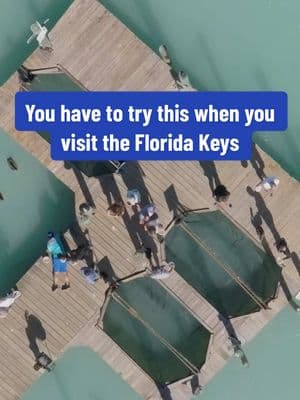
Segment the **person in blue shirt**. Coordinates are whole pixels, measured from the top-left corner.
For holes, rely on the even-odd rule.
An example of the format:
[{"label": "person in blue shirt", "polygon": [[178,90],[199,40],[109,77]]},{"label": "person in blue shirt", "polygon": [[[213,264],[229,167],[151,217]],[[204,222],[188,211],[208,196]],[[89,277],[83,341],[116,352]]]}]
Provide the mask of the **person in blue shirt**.
[{"label": "person in blue shirt", "polygon": [[53,273],[53,280],[52,291],[55,291],[58,287],[58,280],[61,275],[64,279],[64,283],[62,287],[62,290],[66,290],[66,289],[70,288],[70,284],[68,272],[68,263],[66,255],[62,254],[58,254],[57,257],[52,257]]},{"label": "person in blue shirt", "polygon": [[56,257],[60,254],[62,254],[64,253],[64,249],[59,237],[52,232],[48,232],[48,236],[47,249],[48,254],[50,258]]},{"label": "person in blue shirt", "polygon": [[68,271],[68,262],[65,253],[63,245],[59,237],[52,232],[48,232],[47,252],[52,262],[53,270],[53,278],[52,291],[55,291],[58,287],[58,281],[60,276],[63,276],[64,280],[64,283],[62,287],[62,290],[68,289],[70,286]]}]

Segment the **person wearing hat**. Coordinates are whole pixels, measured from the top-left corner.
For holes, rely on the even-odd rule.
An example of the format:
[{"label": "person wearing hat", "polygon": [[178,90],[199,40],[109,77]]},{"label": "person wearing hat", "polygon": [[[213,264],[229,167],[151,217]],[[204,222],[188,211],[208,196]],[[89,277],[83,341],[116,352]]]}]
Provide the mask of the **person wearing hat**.
[{"label": "person wearing hat", "polygon": [[127,192],[127,204],[130,206],[140,208],[141,199],[141,195],[138,189],[132,189]]},{"label": "person wearing hat", "polygon": [[274,188],[275,188],[279,185],[280,181],[277,177],[273,176],[269,176],[271,177],[265,177],[257,186],[256,184],[255,190],[256,192],[260,192],[263,190],[270,193],[271,197],[272,196],[272,192]]}]

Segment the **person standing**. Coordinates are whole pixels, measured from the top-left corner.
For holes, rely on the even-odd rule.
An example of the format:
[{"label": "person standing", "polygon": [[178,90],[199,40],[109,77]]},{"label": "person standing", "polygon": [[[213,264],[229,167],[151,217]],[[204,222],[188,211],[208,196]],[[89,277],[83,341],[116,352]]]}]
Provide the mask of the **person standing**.
[{"label": "person standing", "polygon": [[52,291],[55,291],[58,287],[58,283],[60,275],[64,278],[64,283],[62,287],[60,288],[63,290],[70,288],[70,284],[68,272],[68,263],[66,255],[62,254],[60,254],[56,257],[52,257],[53,273],[53,278]]},{"label": "person standing", "polygon": [[255,190],[256,192],[260,192],[263,190],[269,193],[271,197],[273,194],[273,190],[279,185],[280,181],[277,177],[273,176],[268,176],[270,177],[265,177],[260,183],[255,186]]},{"label": "person standing", "polygon": [[127,203],[129,206],[136,207],[138,210],[140,207],[141,199],[141,195],[138,189],[132,189],[127,192]]},{"label": "person standing", "polygon": [[141,209],[139,215],[139,222],[142,226],[143,224],[146,231],[147,229],[147,224],[148,226],[150,222],[158,220],[157,210],[155,205],[153,204],[148,204]]}]

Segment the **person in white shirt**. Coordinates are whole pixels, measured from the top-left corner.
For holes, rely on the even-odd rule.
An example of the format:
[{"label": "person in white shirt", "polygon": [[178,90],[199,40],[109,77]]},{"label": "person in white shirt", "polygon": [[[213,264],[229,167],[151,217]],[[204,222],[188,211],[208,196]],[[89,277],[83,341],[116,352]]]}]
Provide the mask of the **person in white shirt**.
[{"label": "person in white shirt", "polygon": [[134,207],[138,207],[139,208],[141,201],[141,195],[138,189],[132,189],[127,192],[127,204],[130,206]]},{"label": "person in white shirt", "polygon": [[255,190],[256,192],[260,192],[263,190],[270,193],[270,195],[272,195],[273,189],[277,187],[279,185],[280,181],[277,177],[273,176],[268,176],[270,177],[265,177],[260,183],[256,185]]},{"label": "person in white shirt", "polygon": [[139,215],[139,223],[145,226],[145,230],[147,230],[147,225],[156,225],[158,220],[158,217],[156,208],[154,204],[148,204],[141,209]]}]

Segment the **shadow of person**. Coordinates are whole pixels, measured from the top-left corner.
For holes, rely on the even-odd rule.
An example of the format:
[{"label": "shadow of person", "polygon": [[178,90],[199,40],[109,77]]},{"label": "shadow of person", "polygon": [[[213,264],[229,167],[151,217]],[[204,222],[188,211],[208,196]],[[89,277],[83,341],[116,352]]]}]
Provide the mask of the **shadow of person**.
[{"label": "shadow of person", "polygon": [[[282,269],[279,278],[279,282],[281,287],[288,302],[293,309],[298,312],[300,311],[300,307],[299,306],[295,301],[290,291],[287,283],[283,276],[282,271]],[[264,249],[266,253],[267,254],[271,257],[274,263],[277,263],[275,258],[266,239],[264,237],[261,242]]]},{"label": "shadow of person", "polygon": [[[116,182],[114,176],[111,175],[107,176],[103,176],[99,178],[99,182],[104,194],[106,195],[108,206],[110,206],[114,203],[123,203],[122,197],[120,191]],[[130,218],[130,217],[126,208],[124,213],[121,217],[128,233],[135,250],[138,250],[140,247],[140,242],[137,235],[137,226],[138,226],[135,222],[135,218]]]},{"label": "shadow of person", "polygon": [[299,257],[295,252],[291,252],[291,259],[299,275],[300,275],[300,261]]},{"label": "shadow of person", "polygon": [[148,190],[144,181],[145,174],[142,168],[139,163],[134,161],[131,161],[126,163],[124,167],[120,172],[122,179],[128,190],[138,189],[141,195],[141,204],[148,204],[153,202],[151,195]]},{"label": "shadow of person", "polygon": [[[257,175],[260,180],[263,180],[265,177],[266,176],[264,171],[265,165],[265,164],[259,152],[256,147],[256,143],[252,143],[252,155],[250,161],[251,164]],[[247,168],[248,166],[248,161],[246,160],[242,160],[241,163],[242,167]]]},{"label": "shadow of person", "polygon": [[32,352],[36,360],[40,353],[40,351],[38,345],[37,340],[44,341],[46,340],[46,332],[42,325],[41,321],[35,316],[31,314],[26,310],[24,314],[25,319],[27,323],[27,327],[25,328],[25,332],[27,336],[29,343],[29,347]]},{"label": "shadow of person", "polygon": [[199,377],[198,375],[194,375],[192,379],[191,380],[191,387],[193,395],[197,395],[201,392],[202,388],[202,386],[201,386],[199,381]]},{"label": "shadow of person", "polygon": [[171,400],[173,399],[171,395],[171,393],[169,387],[165,384],[160,383],[156,383],[157,388],[160,394],[162,400]]},{"label": "shadow of person", "polygon": [[88,204],[94,208],[96,207],[93,198],[86,182],[82,173],[77,168],[72,166],[72,169],[77,180],[81,190],[87,203]]},{"label": "shadow of person", "polygon": [[255,229],[258,236],[261,241],[264,235],[264,231],[262,227],[262,219],[258,212],[257,211],[254,215],[252,208],[251,206],[250,209],[250,220],[252,224]]},{"label": "shadow of person", "polygon": [[173,212],[173,215],[176,216],[179,214],[179,210],[181,209],[179,201],[174,185],[172,184],[164,191],[164,195],[166,202],[168,206],[169,211]]},{"label": "shadow of person", "polygon": [[254,198],[256,203],[256,207],[260,216],[263,219],[270,230],[273,236],[276,243],[280,240],[280,235],[274,223],[273,217],[271,213],[267,207],[264,200],[261,195],[261,194],[255,191],[249,186],[248,185],[246,189],[248,193],[248,194]]},{"label": "shadow of person", "polygon": [[228,337],[235,337],[237,340],[238,338],[238,337],[234,328],[229,318],[227,318],[220,314],[218,314],[218,318],[223,325],[228,335]]},{"label": "shadow of person", "polygon": [[99,274],[103,279],[105,283],[114,284],[119,278],[115,273],[108,257],[104,256],[101,260],[96,263],[96,267],[99,273]]},{"label": "shadow of person", "polygon": [[292,308],[296,311],[299,312],[300,310],[300,306],[295,302],[287,284],[282,274],[280,276],[280,284],[287,300]]},{"label": "shadow of person", "polygon": [[113,174],[108,174],[110,175],[103,175],[98,178],[100,185],[101,188],[103,192],[106,197],[108,207],[112,205],[113,203],[122,202],[122,198],[118,187]]},{"label": "shadow of person", "polygon": [[264,171],[265,165],[265,164],[259,152],[256,147],[256,145],[254,142],[252,145],[252,156],[251,161],[250,159],[251,164],[260,180],[263,180],[265,176],[266,176]]},{"label": "shadow of person", "polygon": [[259,213],[257,212],[254,214],[251,206],[250,208],[250,212],[251,222],[254,227],[255,228],[256,228],[262,225],[262,219]]},{"label": "shadow of person", "polygon": [[214,192],[214,190],[217,186],[221,185],[221,182],[217,172],[216,167],[214,161],[199,161],[199,163],[201,167],[203,170],[204,174],[208,179],[210,189],[213,195]]},{"label": "shadow of person", "polygon": [[143,225],[139,223],[139,214],[137,213],[132,216],[132,222],[133,224],[136,228],[136,235],[138,239],[139,243],[139,247],[137,250],[141,251],[141,248],[146,249],[151,249],[152,256],[154,261],[154,265],[158,267],[160,264],[158,253],[158,247],[154,239],[145,229]]},{"label": "shadow of person", "polygon": [[248,360],[244,351],[242,348],[241,342],[238,337],[236,332],[230,320],[230,319],[227,318],[220,314],[218,316],[219,319],[222,323],[228,335],[228,340],[229,338],[235,356],[239,357],[243,366],[248,366],[249,364]]},{"label": "shadow of person", "polygon": [[[88,229],[84,230],[83,232],[78,222],[76,221],[69,229],[69,231],[73,239],[77,246],[77,250],[81,249],[80,252],[82,254],[82,258],[79,259],[84,259],[88,267],[92,267],[94,264],[94,260],[92,248],[91,249],[92,245],[86,236],[87,233],[88,235]],[[72,252],[67,244],[65,240],[64,239],[65,248],[67,248],[69,253],[73,253]]]}]

